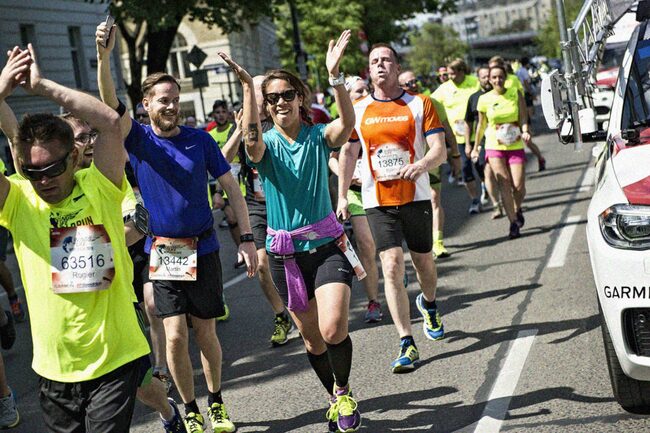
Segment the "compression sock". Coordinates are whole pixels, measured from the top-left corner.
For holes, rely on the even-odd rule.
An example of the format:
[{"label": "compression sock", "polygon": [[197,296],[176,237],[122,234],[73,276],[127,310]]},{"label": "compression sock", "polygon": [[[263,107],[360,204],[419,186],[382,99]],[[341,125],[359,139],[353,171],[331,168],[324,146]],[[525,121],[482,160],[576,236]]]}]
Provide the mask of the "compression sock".
[{"label": "compression sock", "polygon": [[327,351],[319,355],[316,355],[308,351],[307,350],[307,355],[310,363],[313,369],[317,375],[323,386],[326,388],[327,392],[331,394],[333,389],[334,383],[335,382]]},{"label": "compression sock", "polygon": [[221,394],[221,390],[219,390],[215,392],[209,392],[208,399],[208,406],[211,407],[213,403],[216,403],[223,404],[223,402]]},{"label": "compression sock", "polygon": [[349,334],[343,341],[337,344],[327,344],[328,349],[327,352],[330,364],[334,374],[336,384],[340,389],[347,385],[351,368],[353,348],[351,339],[350,339]]},{"label": "compression sock", "polygon": [[198,414],[200,413],[198,406],[195,399],[188,403],[184,403],[184,407],[186,415],[187,415],[192,412]]}]

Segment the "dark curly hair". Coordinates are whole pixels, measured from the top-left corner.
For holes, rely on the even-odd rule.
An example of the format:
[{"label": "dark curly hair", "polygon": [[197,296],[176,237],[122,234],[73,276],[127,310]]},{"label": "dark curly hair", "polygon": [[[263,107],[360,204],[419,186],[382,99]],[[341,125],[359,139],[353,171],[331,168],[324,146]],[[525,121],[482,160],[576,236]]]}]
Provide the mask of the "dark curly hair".
[{"label": "dark curly hair", "polygon": [[302,104],[300,107],[300,115],[303,122],[309,125],[314,125],[310,117],[311,97],[309,89],[299,78],[289,71],[282,69],[277,69],[267,72],[261,86],[262,93],[266,98],[266,90],[269,83],[274,80],[283,80],[289,83],[290,86],[296,91],[298,95],[302,97]]}]

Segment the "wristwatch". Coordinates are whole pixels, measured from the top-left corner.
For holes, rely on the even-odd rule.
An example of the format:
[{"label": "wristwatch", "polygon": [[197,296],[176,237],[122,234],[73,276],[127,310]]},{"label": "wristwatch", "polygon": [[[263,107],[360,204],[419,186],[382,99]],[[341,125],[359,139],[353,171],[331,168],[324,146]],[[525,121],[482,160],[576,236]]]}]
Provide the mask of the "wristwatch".
[{"label": "wristwatch", "polygon": [[244,234],[240,235],[240,241],[241,243],[248,242],[254,242],[254,238],[252,233],[246,233],[248,234]]},{"label": "wristwatch", "polygon": [[346,84],[345,83],[345,77],[343,73],[342,72],[337,76],[339,77],[335,77],[329,76],[329,85],[333,87]]}]

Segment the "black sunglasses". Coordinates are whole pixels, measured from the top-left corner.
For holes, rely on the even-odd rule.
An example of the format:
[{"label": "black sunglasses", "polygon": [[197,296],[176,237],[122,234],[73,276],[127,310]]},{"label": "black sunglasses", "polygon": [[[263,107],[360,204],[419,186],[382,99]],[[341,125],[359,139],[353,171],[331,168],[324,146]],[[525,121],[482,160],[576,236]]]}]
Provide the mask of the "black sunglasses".
[{"label": "black sunglasses", "polygon": [[280,93],[269,93],[264,96],[266,102],[271,105],[275,105],[279,102],[280,96],[286,102],[290,102],[294,100],[298,92],[294,89],[290,89],[284,91]]},{"label": "black sunglasses", "polygon": [[417,80],[416,79],[412,79],[414,80],[411,80],[402,84],[401,86],[404,87],[412,87],[417,84]]},{"label": "black sunglasses", "polygon": [[136,116],[137,119],[147,118],[149,117],[148,113],[137,113]]},{"label": "black sunglasses", "polygon": [[70,152],[68,152],[62,159],[58,160],[47,166],[42,168],[30,168],[25,166],[21,166],[22,171],[25,178],[32,181],[41,181],[44,177],[53,178],[58,177],[66,171],[67,167],[67,162]]}]

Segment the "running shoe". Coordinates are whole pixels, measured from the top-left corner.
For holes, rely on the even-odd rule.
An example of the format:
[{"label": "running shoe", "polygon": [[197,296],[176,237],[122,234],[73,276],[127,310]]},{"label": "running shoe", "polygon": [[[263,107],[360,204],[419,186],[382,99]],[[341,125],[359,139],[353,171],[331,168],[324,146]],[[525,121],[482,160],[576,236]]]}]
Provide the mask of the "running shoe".
[{"label": "running shoe", "polygon": [[480,199],[478,198],[474,199],[473,199],[468,210],[469,214],[479,214],[480,212]]},{"label": "running shoe", "polygon": [[418,349],[412,344],[410,344],[406,341],[402,341],[400,347],[400,351],[398,356],[391,364],[393,374],[394,373],[401,373],[408,372],[414,370],[416,365],[419,360],[419,356]]},{"label": "running shoe", "polygon": [[220,316],[216,317],[218,322],[222,322],[227,321],[230,317],[230,310],[226,302],[225,295],[225,293],[222,293],[222,299],[224,307],[224,314]]},{"label": "running shoe", "polygon": [[0,347],[5,350],[11,349],[15,342],[16,338],[16,333],[13,315],[8,311],[5,310],[4,313],[7,318],[7,322],[4,326],[0,326]]},{"label": "running shoe", "polygon": [[329,408],[326,414],[326,418],[328,419],[328,433],[338,433],[339,431],[337,420],[337,414],[333,408],[337,401],[335,396],[330,396],[329,401]]},{"label": "running shoe", "polygon": [[538,171],[541,172],[545,170],[546,170],[546,162],[545,158],[541,157],[542,158],[538,158]]},{"label": "running shoe", "polygon": [[331,421],[336,421],[339,432],[354,432],[358,430],[361,424],[361,416],[356,402],[353,398],[349,386],[342,388],[335,388],[335,401],[331,405],[329,411],[328,409],[327,418]]},{"label": "running shoe", "polygon": [[204,420],[203,416],[199,413],[189,412],[183,419],[186,429],[187,433],[204,433]]},{"label": "running shoe", "polygon": [[187,433],[187,429],[186,429],[181,416],[180,412],[176,403],[172,398],[168,398],[169,405],[170,405],[174,414],[171,421],[166,421],[161,418],[165,431],[165,433]]},{"label": "running shoe", "polygon": [[525,219],[523,215],[523,212],[520,208],[516,213],[516,222],[520,229],[521,228],[523,227],[525,223]]},{"label": "running shoe", "polygon": [[427,309],[424,305],[424,298],[421,292],[416,299],[416,305],[424,320],[423,323],[423,330],[426,337],[431,340],[435,341],[444,338],[444,327],[437,309]]},{"label": "running shoe", "polygon": [[480,198],[480,202],[482,206],[488,206],[490,203],[489,194],[488,196],[487,190],[484,183],[483,183],[481,187],[482,189],[481,197]]},{"label": "running shoe", "polygon": [[219,227],[222,228],[228,228],[229,226],[228,222],[227,221],[225,217],[219,224]]},{"label": "running shoe", "polygon": [[450,254],[445,247],[442,240],[437,240],[433,242],[433,253],[435,254],[436,258],[445,258],[450,256]]},{"label": "running shoe", "polygon": [[510,224],[509,235],[508,234],[509,239],[513,239],[518,238],[521,236],[520,232],[520,228],[517,222],[515,221]]},{"label": "running shoe", "polygon": [[5,429],[12,428],[18,425],[20,421],[20,418],[16,403],[15,397],[13,392],[10,388],[10,394],[6,397],[0,398],[0,429]]},{"label": "running shoe", "polygon": [[288,334],[292,331],[293,327],[291,320],[282,316],[276,316],[274,320],[274,331],[272,335],[270,340],[273,347],[277,347],[286,344],[288,341]]},{"label": "running shoe", "polygon": [[165,373],[164,371],[159,370],[155,370],[151,376],[155,377],[160,380],[165,388],[167,394],[169,395],[173,388],[173,382],[171,378],[168,373],[169,372]]},{"label": "running shoe", "polygon": [[24,308],[20,299],[16,298],[14,299],[10,299],[10,303],[11,311],[13,315],[16,322],[23,322],[26,318],[26,314]]},{"label": "running shoe", "polygon": [[367,306],[367,310],[365,316],[365,323],[376,323],[382,320],[383,315],[382,313],[381,304],[378,302],[370,300]]},{"label": "running shoe", "polygon": [[235,432],[236,428],[230,419],[228,415],[224,404],[215,402],[210,407],[208,410],[208,416],[211,422],[212,428],[214,433],[228,433]]}]

